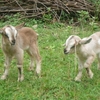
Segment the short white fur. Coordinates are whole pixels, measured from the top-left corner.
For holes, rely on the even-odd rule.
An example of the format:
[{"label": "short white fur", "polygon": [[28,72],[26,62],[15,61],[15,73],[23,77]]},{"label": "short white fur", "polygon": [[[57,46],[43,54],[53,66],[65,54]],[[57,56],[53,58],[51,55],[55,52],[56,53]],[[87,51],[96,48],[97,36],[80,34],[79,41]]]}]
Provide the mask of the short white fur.
[{"label": "short white fur", "polygon": [[[66,44],[64,51],[65,54],[72,53],[71,51],[76,51],[76,56],[77,54],[78,60],[78,65],[79,63],[78,69],[78,73],[76,77],[75,76],[75,81],[80,81],[82,76],[82,69],[85,68],[89,77],[91,78],[93,77],[93,73],[90,68],[91,65],[96,57],[97,55],[98,63],[98,69],[100,69],[100,32],[97,32],[93,34],[89,37],[81,39],[79,36],[75,35],[71,38],[69,38],[72,36],[69,36],[68,40],[67,38],[65,45]],[[74,41],[73,44],[74,45],[76,46],[73,48],[71,48],[71,42]],[[75,49],[76,47],[76,50]]]}]

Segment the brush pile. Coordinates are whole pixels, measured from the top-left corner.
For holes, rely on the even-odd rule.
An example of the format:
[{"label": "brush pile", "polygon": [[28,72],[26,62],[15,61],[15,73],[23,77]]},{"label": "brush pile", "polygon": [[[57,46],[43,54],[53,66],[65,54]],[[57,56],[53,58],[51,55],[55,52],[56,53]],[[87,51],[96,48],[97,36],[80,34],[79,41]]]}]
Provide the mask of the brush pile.
[{"label": "brush pile", "polygon": [[59,18],[61,16],[62,12],[64,12],[68,14],[70,14],[72,12],[77,13],[75,12],[83,10],[85,11],[89,11],[87,12],[92,13],[96,10],[93,9],[95,9],[94,5],[89,2],[86,0],[0,0],[0,19],[4,17],[5,15],[10,14],[20,13],[23,17],[24,19],[25,17],[32,18],[30,17],[40,18],[45,14],[51,13],[54,17]]}]

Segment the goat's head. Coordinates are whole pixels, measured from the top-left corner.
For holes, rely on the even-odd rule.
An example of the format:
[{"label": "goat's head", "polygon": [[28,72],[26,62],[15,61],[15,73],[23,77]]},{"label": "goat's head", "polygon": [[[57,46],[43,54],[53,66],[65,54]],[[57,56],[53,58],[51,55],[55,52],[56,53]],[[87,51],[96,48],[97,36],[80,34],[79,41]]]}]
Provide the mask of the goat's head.
[{"label": "goat's head", "polygon": [[10,25],[6,26],[4,26],[1,30],[0,28],[0,32],[5,39],[9,41],[11,45],[15,45],[18,32],[18,30],[24,26],[24,24],[21,24],[15,27]]},{"label": "goat's head", "polygon": [[10,45],[14,45],[16,41],[17,33],[18,33],[15,27],[10,25],[8,26],[3,27],[1,32],[3,37],[7,40],[10,40],[8,41],[12,44]]},{"label": "goat's head", "polygon": [[81,39],[79,36],[75,35],[71,35],[66,41],[64,45],[65,46],[64,51],[65,54],[72,53],[74,53],[75,49],[75,47],[81,46],[82,44],[86,44],[90,42],[92,39],[93,38],[89,38],[91,37]]}]

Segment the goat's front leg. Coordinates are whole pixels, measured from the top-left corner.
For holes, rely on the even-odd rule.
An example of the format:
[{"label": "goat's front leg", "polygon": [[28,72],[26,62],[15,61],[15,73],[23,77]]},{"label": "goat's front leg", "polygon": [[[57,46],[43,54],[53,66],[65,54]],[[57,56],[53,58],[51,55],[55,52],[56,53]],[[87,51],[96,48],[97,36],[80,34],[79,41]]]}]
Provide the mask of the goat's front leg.
[{"label": "goat's front leg", "polygon": [[82,73],[82,71],[83,67],[81,63],[79,61],[78,72],[78,73],[76,77],[75,76],[75,81],[81,81]]},{"label": "goat's front leg", "polygon": [[25,80],[24,79],[23,72],[23,65],[21,64],[22,65],[19,64],[17,65],[18,69],[18,82],[21,81]]},{"label": "goat's front leg", "polygon": [[23,51],[20,51],[20,53],[17,53],[16,58],[17,58],[17,62],[18,72],[18,81],[23,81],[24,80],[23,69]]},{"label": "goat's front leg", "polygon": [[13,58],[6,56],[5,59],[4,68],[4,72],[2,76],[1,77],[2,80],[5,80],[7,77],[9,73],[9,69],[11,60]]},{"label": "goat's front leg", "polygon": [[93,76],[93,73],[90,68],[90,67],[93,62],[95,58],[94,56],[90,56],[90,58],[89,56],[84,65],[84,67],[85,67],[90,78],[94,77]]},{"label": "goat's front leg", "polygon": [[93,76],[93,73],[90,68],[86,68],[87,73],[90,78],[94,77]]}]

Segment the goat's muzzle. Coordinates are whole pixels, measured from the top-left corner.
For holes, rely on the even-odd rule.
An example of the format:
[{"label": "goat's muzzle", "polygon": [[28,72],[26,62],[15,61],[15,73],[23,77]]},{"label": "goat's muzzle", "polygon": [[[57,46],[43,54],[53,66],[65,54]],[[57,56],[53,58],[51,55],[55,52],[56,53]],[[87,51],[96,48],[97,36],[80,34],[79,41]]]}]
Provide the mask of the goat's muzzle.
[{"label": "goat's muzzle", "polygon": [[68,54],[69,52],[68,53],[65,47],[64,52],[64,54]]},{"label": "goat's muzzle", "polygon": [[11,41],[11,45],[15,45],[15,42],[17,41],[13,40]]}]

